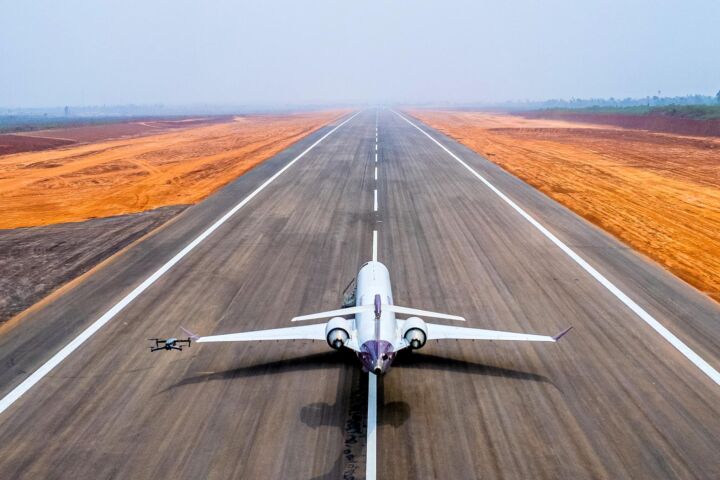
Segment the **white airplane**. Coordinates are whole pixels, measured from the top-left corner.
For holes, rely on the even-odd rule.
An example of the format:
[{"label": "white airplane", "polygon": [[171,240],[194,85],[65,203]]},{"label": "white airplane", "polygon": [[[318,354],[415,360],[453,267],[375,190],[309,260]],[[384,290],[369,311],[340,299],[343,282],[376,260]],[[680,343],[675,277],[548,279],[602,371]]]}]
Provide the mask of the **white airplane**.
[{"label": "white airplane", "polygon": [[[465,321],[462,317],[394,305],[388,269],[380,262],[372,261],[364,264],[357,275],[355,293],[355,305],[336,310],[295,317],[292,321],[300,321],[331,318],[327,323],[211,336],[198,336],[186,330],[191,339],[199,343],[221,342],[296,340],[326,340],[332,349],[348,348],[356,352],[362,364],[363,370],[377,375],[386,373],[398,352],[407,348],[414,350],[422,348],[428,340],[451,339],[531,341],[540,342],[556,342],[569,331],[571,327],[554,336],[549,336],[459,327],[427,323],[418,316],[450,320]],[[410,317],[404,320],[397,319],[396,314]]]}]

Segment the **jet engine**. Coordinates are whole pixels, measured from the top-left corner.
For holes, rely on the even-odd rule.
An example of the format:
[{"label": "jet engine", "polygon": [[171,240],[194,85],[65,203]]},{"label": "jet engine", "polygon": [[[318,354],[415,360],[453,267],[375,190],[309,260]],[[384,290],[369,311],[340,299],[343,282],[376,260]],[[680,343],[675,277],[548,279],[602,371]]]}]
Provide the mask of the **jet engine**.
[{"label": "jet engine", "polygon": [[424,321],[418,317],[410,317],[405,322],[403,326],[402,336],[408,343],[412,350],[421,348],[425,345],[427,338],[427,327]]},{"label": "jet engine", "polygon": [[334,317],[326,324],[326,336],[327,342],[332,349],[340,349],[348,342],[350,335],[350,331],[352,330],[350,321],[342,317]]}]

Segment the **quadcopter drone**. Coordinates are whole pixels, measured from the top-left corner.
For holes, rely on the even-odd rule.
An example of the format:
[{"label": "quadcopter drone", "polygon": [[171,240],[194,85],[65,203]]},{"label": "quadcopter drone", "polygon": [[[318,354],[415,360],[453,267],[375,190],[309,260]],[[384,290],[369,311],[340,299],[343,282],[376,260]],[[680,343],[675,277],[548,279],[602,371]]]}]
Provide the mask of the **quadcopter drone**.
[{"label": "quadcopter drone", "polygon": [[150,351],[155,352],[161,350],[178,350],[182,351],[183,347],[178,344],[186,344],[189,348],[191,344],[191,338],[183,339],[171,338],[165,339],[153,338],[149,341],[155,342],[155,346],[150,346]]}]

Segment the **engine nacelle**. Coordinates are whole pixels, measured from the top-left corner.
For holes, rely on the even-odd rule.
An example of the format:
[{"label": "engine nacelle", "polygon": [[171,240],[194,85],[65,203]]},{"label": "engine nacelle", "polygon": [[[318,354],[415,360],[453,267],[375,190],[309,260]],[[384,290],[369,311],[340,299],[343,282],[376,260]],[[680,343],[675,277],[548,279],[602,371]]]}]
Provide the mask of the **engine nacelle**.
[{"label": "engine nacelle", "polygon": [[340,349],[349,341],[351,329],[352,330],[350,321],[341,317],[334,317],[327,323],[325,333],[326,331],[326,340],[330,347],[334,349]]},{"label": "engine nacelle", "polygon": [[425,345],[427,338],[427,327],[424,321],[418,317],[410,317],[404,323],[402,332],[402,336],[408,343],[412,350],[421,348]]}]

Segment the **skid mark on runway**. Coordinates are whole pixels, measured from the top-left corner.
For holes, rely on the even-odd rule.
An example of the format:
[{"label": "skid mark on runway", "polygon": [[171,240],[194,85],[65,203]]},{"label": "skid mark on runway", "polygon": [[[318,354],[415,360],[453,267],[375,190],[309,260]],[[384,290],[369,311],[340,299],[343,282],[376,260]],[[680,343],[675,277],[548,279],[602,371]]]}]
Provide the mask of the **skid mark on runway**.
[{"label": "skid mark on runway", "polygon": [[362,467],[365,463],[366,459],[366,433],[365,400],[367,393],[363,376],[358,369],[354,369],[353,381],[347,418],[344,427],[344,440],[343,457],[345,463],[342,474],[342,478],[346,480],[352,480],[358,478],[362,478]]}]

